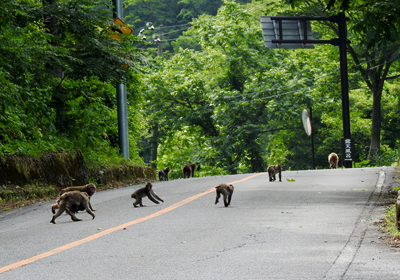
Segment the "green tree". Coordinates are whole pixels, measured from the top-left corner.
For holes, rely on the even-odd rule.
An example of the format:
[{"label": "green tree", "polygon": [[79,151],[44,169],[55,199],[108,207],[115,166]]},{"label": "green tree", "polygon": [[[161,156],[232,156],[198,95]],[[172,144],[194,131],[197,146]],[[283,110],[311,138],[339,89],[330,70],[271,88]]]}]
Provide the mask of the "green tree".
[{"label": "green tree", "polygon": [[[158,135],[153,134],[152,141],[158,152],[157,163],[165,166],[195,161],[210,170],[231,173],[264,171],[267,164],[283,163],[286,169],[304,169],[311,168],[310,138],[305,135],[301,122],[301,110],[313,107],[313,130],[315,134],[315,161],[317,168],[327,168],[327,156],[330,152],[340,150],[341,126],[341,117],[338,51],[336,47],[328,45],[318,46],[313,50],[273,50],[264,48],[259,19],[259,14],[270,14],[281,9],[277,3],[261,10],[259,4],[240,5],[226,0],[216,16],[203,15],[193,21],[193,27],[185,33],[200,39],[201,50],[176,49],[176,53],[169,58],[157,59],[158,65],[147,72],[143,86],[147,103],[144,113],[148,118],[150,130],[157,126]],[[365,140],[370,132],[369,124],[372,101],[362,88],[362,77],[353,73],[355,69],[351,67],[350,84],[353,89],[350,93],[352,135],[356,142],[356,160],[366,159]],[[327,36],[325,27],[315,26],[315,31],[322,36]],[[175,143],[179,143],[180,148],[176,148]]]},{"label": "green tree", "polygon": [[[205,14],[215,16],[218,10],[223,4],[223,0],[126,0],[124,3],[124,20],[135,28],[136,35],[141,30],[147,28],[147,23],[151,23],[155,29],[151,31],[146,30],[145,35],[148,42],[155,43],[154,39],[158,38],[160,33],[164,33],[162,45],[164,50],[171,53],[177,49],[181,39],[177,40],[182,33],[190,27],[190,23],[193,19]],[[237,3],[247,3],[252,2],[249,0],[238,0]],[[192,46],[198,43],[192,42]],[[154,47],[154,43],[148,47]]]},{"label": "green tree", "polygon": [[48,57],[54,55],[53,48],[46,43],[50,35],[44,33],[40,22],[35,21],[37,6],[33,1],[25,2],[7,0],[0,7],[0,11],[4,16],[0,21],[1,26],[0,39],[0,91],[2,114],[0,114],[0,155],[17,152],[31,152],[32,145],[25,145],[23,143],[42,138],[43,134],[53,133],[55,129],[53,122],[55,115],[53,110],[48,107],[52,95],[50,83],[51,77],[43,68]]},{"label": "green tree", "polygon": [[[360,1],[356,2],[346,1],[331,1],[327,2],[319,1],[289,1],[296,7],[296,11],[309,15],[324,16],[335,14],[340,10],[346,10],[350,16],[349,27],[351,44],[347,45],[347,49],[354,63],[353,67],[357,70],[372,94],[373,100],[372,113],[371,139],[368,159],[372,161],[379,152],[381,143],[382,101],[382,95],[387,82],[396,78],[400,77],[398,73],[398,61],[400,57],[399,48],[400,42],[399,38],[400,22],[399,18],[400,14],[400,3],[394,0],[382,1],[378,2],[374,1]],[[325,24],[336,34],[338,29],[332,24]],[[329,9],[327,12],[325,8]]]},{"label": "green tree", "polygon": [[[0,8],[5,17],[0,20],[0,54],[0,81],[3,113],[0,117],[0,155],[17,153],[22,154],[40,154],[46,151],[66,150],[76,148],[83,148],[85,156],[94,157],[99,164],[99,154],[113,154],[116,158],[118,154],[115,144],[117,131],[114,84],[125,83],[129,88],[128,103],[133,112],[130,116],[131,143],[135,147],[142,120],[135,107],[141,102],[139,91],[139,68],[143,60],[140,51],[135,46],[143,41],[133,35],[119,36],[125,40],[111,39],[112,9],[108,1],[98,0],[63,0],[39,1],[31,0],[21,1],[7,0]],[[136,154],[130,157],[137,159]],[[133,154],[138,152],[133,148]]]},{"label": "green tree", "polygon": [[[230,173],[265,171],[265,136],[271,128],[282,128],[287,124],[291,125],[299,113],[299,104],[306,104],[311,101],[304,92],[305,80],[296,78],[300,70],[288,60],[290,53],[286,51],[272,51],[263,47],[259,18],[259,14],[233,2],[226,1],[215,17],[203,15],[192,24],[199,34],[202,51],[181,50],[169,59],[163,60],[158,67],[145,76],[144,87],[147,102],[145,115],[149,116],[150,128],[157,124],[159,128],[158,143],[163,143],[178,131],[189,127],[207,139],[203,145],[203,151],[198,158],[201,164],[222,168]],[[289,95],[292,91],[298,94]]]}]

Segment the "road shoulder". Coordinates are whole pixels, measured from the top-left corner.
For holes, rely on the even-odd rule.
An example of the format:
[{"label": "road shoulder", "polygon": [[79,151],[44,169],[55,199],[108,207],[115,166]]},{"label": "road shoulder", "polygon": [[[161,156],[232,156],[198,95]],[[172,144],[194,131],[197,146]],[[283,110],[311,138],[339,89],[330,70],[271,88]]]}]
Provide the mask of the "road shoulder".
[{"label": "road shoulder", "polygon": [[376,201],[371,213],[368,223],[368,228],[364,236],[360,236],[362,242],[360,247],[351,264],[347,270],[344,278],[349,279],[357,278],[358,279],[393,279],[398,276],[398,265],[400,258],[400,244],[397,240],[395,241],[385,227],[386,222],[384,219],[388,207],[394,203],[394,195],[390,192],[399,185],[398,178],[399,171],[393,167],[382,167],[385,173],[385,177],[379,197]]}]

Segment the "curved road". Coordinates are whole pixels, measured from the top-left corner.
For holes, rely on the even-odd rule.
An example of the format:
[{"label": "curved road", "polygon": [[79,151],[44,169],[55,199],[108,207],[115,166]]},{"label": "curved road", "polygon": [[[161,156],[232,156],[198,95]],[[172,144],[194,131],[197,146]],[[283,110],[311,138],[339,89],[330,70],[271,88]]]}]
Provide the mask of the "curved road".
[{"label": "curved road", "polygon": [[[400,277],[399,262],[399,252],[379,242],[379,232],[372,226],[372,222],[384,214],[379,203],[382,191],[388,184],[393,184],[394,168],[361,168],[349,169],[301,171],[286,171],[282,172],[283,182],[269,182],[267,174],[263,173],[184,179],[153,183],[154,190],[166,202],[156,205],[145,197],[144,202],[148,207],[134,208],[129,194],[142,185],[95,193],[91,202],[96,211],[94,220],[85,212],[80,212],[76,215],[84,220],[73,223],[69,216],[64,214],[57,218],[55,225],[49,224],[52,216],[50,206],[54,201],[44,202],[19,209],[0,213],[0,279],[220,279],[395,279]],[[232,183],[235,187],[231,205],[226,209],[221,202],[214,206],[215,194],[214,187],[221,183]]]}]

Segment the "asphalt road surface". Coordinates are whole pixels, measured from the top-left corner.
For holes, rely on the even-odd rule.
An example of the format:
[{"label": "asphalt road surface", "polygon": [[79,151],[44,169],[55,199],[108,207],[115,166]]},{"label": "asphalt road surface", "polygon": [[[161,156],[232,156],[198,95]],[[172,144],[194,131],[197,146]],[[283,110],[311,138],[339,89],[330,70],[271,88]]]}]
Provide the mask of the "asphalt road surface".
[{"label": "asphalt road surface", "polygon": [[[142,185],[99,192],[92,197],[92,205],[96,210],[94,219],[84,211],[76,215],[83,220],[74,223],[66,213],[58,217],[55,224],[49,224],[52,216],[50,201],[0,213],[0,279],[209,279],[400,279],[400,251],[379,241],[379,231],[372,225],[373,221],[382,217],[384,208],[379,202],[384,188],[391,184],[396,184],[393,178],[394,168],[358,168],[347,169],[304,171],[283,171],[282,182],[269,182],[267,174],[263,173],[184,179],[153,183],[153,189],[165,202],[157,205],[144,197],[144,203],[148,207],[134,208],[131,193]],[[215,205],[215,186],[221,183],[232,183],[235,188],[230,207],[224,207],[223,202]]]}]

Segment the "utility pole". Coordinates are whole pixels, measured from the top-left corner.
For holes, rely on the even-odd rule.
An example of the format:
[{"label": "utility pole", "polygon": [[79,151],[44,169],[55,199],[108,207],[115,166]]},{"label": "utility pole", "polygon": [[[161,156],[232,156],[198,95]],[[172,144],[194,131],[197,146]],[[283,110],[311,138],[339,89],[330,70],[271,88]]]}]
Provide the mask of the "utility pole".
[{"label": "utility pole", "polygon": [[[129,160],[129,143],[128,132],[127,101],[126,86],[123,84],[117,84],[116,88],[117,92],[117,112],[118,124],[119,144],[120,150],[123,156],[124,157]],[[118,17],[122,20],[123,18],[122,0],[113,0],[114,9],[113,10],[113,15],[114,19]]]},{"label": "utility pole", "polygon": [[[314,145],[314,129],[313,132],[311,135],[311,142],[312,158],[312,169],[315,169],[315,162]],[[312,112],[312,107],[308,108],[310,109],[310,119],[311,125],[313,121]]]},{"label": "utility pole", "polygon": [[[153,127],[151,146],[151,167],[155,169],[157,169],[157,164],[156,166],[155,162],[157,159],[158,139],[158,124],[154,124]],[[158,47],[158,51],[157,53],[158,57],[162,57],[163,53],[163,25],[160,25],[159,34]]]},{"label": "utility pole", "polygon": [[160,25],[159,33],[158,50],[158,55],[160,58],[163,54],[163,25]]},{"label": "utility pole", "polygon": [[342,159],[344,167],[348,168],[352,168],[352,154],[345,151],[351,151],[354,144],[351,139],[350,124],[349,101],[348,73],[347,62],[347,31],[346,18],[344,13],[338,13],[337,20],[339,32],[339,36],[338,41],[340,57],[341,82],[342,102],[342,117],[343,121],[344,145],[342,155]]}]

